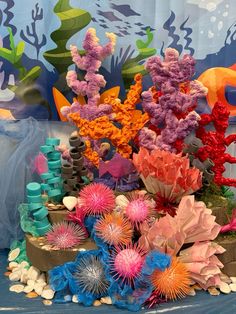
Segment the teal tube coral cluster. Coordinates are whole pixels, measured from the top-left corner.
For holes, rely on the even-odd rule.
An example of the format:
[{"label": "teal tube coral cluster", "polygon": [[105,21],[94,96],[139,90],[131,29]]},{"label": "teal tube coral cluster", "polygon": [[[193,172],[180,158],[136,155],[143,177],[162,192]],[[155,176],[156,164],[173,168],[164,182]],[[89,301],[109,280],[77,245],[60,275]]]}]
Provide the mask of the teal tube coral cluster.
[{"label": "teal tube coral cluster", "polygon": [[61,200],[63,196],[63,188],[62,190],[63,181],[61,178],[61,153],[55,149],[60,144],[60,140],[56,138],[47,138],[46,141],[46,145],[41,146],[40,149],[42,153],[46,156],[48,165],[48,172],[42,173],[40,178],[44,181],[41,185],[41,189],[48,195],[48,198],[54,201],[61,201]]},{"label": "teal tube coral cluster", "polygon": [[47,232],[48,232],[51,227],[51,226],[47,217],[48,213],[48,212],[47,208],[43,205],[43,199],[41,193],[41,185],[36,182],[32,182],[27,185],[26,190],[27,188],[27,199],[30,212],[31,211],[34,218],[34,225],[36,228],[38,235],[42,236],[43,235]]}]

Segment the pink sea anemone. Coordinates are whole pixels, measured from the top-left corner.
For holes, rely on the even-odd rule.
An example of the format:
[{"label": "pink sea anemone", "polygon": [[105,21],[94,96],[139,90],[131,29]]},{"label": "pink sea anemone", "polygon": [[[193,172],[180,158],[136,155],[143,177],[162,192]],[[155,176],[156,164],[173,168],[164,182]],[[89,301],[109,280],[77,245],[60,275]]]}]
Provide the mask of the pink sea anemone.
[{"label": "pink sea anemone", "polygon": [[134,226],[138,227],[140,223],[144,222],[149,216],[150,216],[152,207],[152,203],[147,195],[137,194],[138,193],[134,193],[129,196],[127,205],[124,210],[125,215]]},{"label": "pink sea anemone", "polygon": [[145,252],[140,246],[134,245],[130,245],[125,248],[117,248],[111,262],[114,273],[114,278],[118,279],[122,279],[123,282],[127,282],[128,284],[132,284],[135,279],[139,277],[144,263],[145,257]]},{"label": "pink sea anemone", "polygon": [[97,235],[110,245],[126,245],[130,243],[132,238],[133,232],[132,226],[128,219],[124,218],[122,214],[115,212],[104,215],[105,216],[100,219],[96,222],[95,228]]},{"label": "pink sea anemone", "polygon": [[81,226],[68,222],[61,222],[53,225],[52,228],[46,235],[47,240],[49,244],[53,245],[58,248],[63,249],[71,248],[83,242],[83,241],[86,237],[85,233]]},{"label": "pink sea anemone", "polygon": [[99,215],[111,212],[115,207],[115,197],[113,191],[102,183],[92,183],[82,189],[79,195],[79,203],[83,208],[84,212],[88,215]]}]

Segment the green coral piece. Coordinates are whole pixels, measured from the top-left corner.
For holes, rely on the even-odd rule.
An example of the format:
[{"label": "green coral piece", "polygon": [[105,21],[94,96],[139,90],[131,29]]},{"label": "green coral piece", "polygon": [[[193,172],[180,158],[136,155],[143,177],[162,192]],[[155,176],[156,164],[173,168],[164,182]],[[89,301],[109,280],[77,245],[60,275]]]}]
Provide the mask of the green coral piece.
[{"label": "green coral piece", "polygon": [[25,233],[29,233],[34,236],[39,236],[39,235],[33,221],[30,217],[30,212],[28,206],[28,204],[21,204],[18,209],[20,214],[20,224],[22,229]]},{"label": "green coral piece", "polygon": [[54,49],[47,51],[43,54],[45,59],[56,68],[59,74],[65,73],[70,65],[73,63],[70,52],[66,47],[67,42],[72,36],[85,27],[90,23],[91,19],[91,15],[86,11],[81,9],[73,8],[69,5],[69,0],[59,0],[55,6],[54,9],[55,14],[57,15],[61,22],[60,28],[55,31],[51,35],[51,39],[56,43],[57,47]]},{"label": "green coral piece", "polygon": [[132,84],[133,78],[137,73],[141,73],[142,75],[146,75],[147,73],[143,64],[140,64],[140,61],[142,61],[156,54],[156,49],[154,48],[149,48],[149,46],[153,40],[153,34],[150,30],[150,28],[146,29],[147,40],[145,41],[138,39],[136,42],[136,46],[138,49],[139,53],[135,58],[131,58],[129,59],[125,62],[124,63],[122,67],[122,75],[124,82],[126,88],[127,88]]}]

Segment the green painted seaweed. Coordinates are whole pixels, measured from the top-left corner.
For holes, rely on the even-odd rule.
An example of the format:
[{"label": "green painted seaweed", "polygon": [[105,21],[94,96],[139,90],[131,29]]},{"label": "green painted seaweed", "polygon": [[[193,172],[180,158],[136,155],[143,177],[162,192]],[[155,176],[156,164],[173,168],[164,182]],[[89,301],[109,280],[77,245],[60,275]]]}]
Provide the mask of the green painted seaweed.
[{"label": "green painted seaweed", "polygon": [[51,35],[51,39],[56,43],[57,47],[54,49],[47,51],[43,54],[45,59],[56,68],[59,74],[65,73],[67,70],[69,65],[73,64],[70,51],[66,47],[67,42],[71,37],[89,24],[91,20],[91,15],[87,11],[80,9],[71,7],[68,0],[59,0],[55,6],[54,9],[55,14],[57,15],[61,22],[60,28],[54,31]]},{"label": "green painted seaweed", "polygon": [[150,30],[150,28],[146,29],[147,40],[145,41],[138,39],[136,42],[136,46],[139,52],[139,53],[136,57],[132,58],[129,59],[125,61],[122,67],[122,75],[124,82],[125,87],[128,88],[132,83],[134,77],[137,73],[141,73],[141,74],[146,76],[147,72],[144,67],[144,65],[139,61],[143,61],[143,60],[152,56],[156,54],[156,49],[154,48],[150,48],[149,46],[151,43],[153,39],[153,34]]}]

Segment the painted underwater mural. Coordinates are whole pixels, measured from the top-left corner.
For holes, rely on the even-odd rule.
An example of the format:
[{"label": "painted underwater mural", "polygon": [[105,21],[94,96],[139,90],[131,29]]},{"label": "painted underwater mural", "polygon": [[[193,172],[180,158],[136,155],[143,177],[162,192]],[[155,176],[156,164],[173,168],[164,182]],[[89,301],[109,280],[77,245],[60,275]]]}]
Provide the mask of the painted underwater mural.
[{"label": "painted underwater mural", "polygon": [[[0,0],[0,119],[20,119],[32,116],[39,120],[63,120],[63,116],[59,114],[60,108],[73,102],[73,95],[66,83],[66,72],[74,67],[69,48],[71,44],[78,45],[80,54],[83,55],[82,40],[88,28],[94,27],[102,43],[106,40],[106,31],[113,32],[117,35],[116,51],[102,65],[99,71],[107,81],[106,90],[117,87],[115,90],[121,99],[125,100],[127,88],[132,84],[136,74],[141,73],[143,77],[143,90],[147,90],[152,84],[151,79],[144,66],[147,58],[157,55],[163,55],[166,48],[171,47],[177,49],[180,54],[187,53],[193,56],[196,60],[196,70],[195,77],[208,88],[208,94],[200,103],[197,109],[201,113],[210,113],[211,109],[215,102],[219,100],[229,109],[232,122],[236,121],[236,20],[234,12],[235,0],[183,0],[177,1],[149,0],[147,5],[146,1],[136,0],[52,0],[48,1],[38,0]],[[78,70],[78,77],[83,81],[84,73]]]}]

